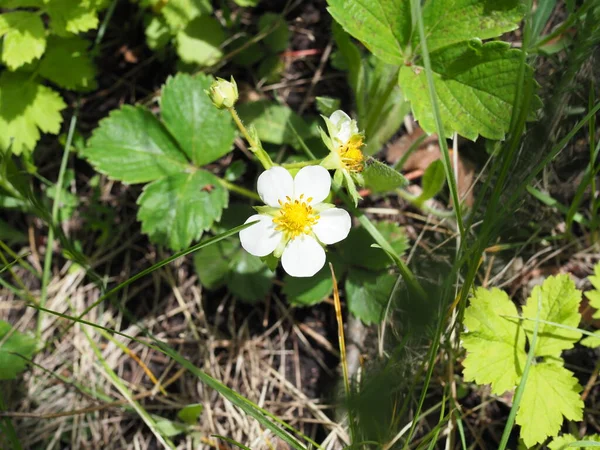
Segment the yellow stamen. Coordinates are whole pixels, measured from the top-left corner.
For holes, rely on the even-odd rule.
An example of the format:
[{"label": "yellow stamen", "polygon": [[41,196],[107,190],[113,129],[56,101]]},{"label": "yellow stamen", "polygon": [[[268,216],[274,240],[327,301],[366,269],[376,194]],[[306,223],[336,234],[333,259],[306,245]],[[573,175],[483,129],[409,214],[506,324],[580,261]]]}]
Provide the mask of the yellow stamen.
[{"label": "yellow stamen", "polygon": [[352,172],[361,172],[363,169],[364,156],[361,150],[363,143],[362,135],[354,135],[349,139],[347,143],[338,147],[337,151],[346,169]]},{"label": "yellow stamen", "polygon": [[304,203],[303,198],[303,193],[299,198],[293,201],[288,196],[286,204],[280,201],[278,203],[282,206],[278,214],[272,221],[277,225],[276,230],[281,231],[286,234],[287,238],[293,239],[303,234],[309,234],[313,226],[319,221],[319,216],[309,204],[313,197],[309,197]]}]

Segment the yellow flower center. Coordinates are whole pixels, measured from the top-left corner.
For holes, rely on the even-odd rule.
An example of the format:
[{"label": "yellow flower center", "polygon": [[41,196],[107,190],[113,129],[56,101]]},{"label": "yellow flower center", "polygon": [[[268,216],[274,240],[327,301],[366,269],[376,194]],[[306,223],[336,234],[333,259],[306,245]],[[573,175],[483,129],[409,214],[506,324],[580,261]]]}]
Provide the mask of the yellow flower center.
[{"label": "yellow flower center", "polygon": [[311,232],[313,226],[318,222],[319,216],[309,204],[312,200],[312,196],[303,202],[303,193],[298,199],[292,201],[290,197],[286,197],[287,202],[283,203],[280,199],[279,202],[281,208],[277,216],[272,221],[277,225],[276,230],[284,232],[289,239],[293,239],[303,234],[307,234]]},{"label": "yellow flower center", "polygon": [[359,135],[355,135],[350,138],[346,144],[339,146],[337,150],[346,169],[355,172],[361,172],[363,169],[364,156],[361,149],[363,145],[363,138]]}]

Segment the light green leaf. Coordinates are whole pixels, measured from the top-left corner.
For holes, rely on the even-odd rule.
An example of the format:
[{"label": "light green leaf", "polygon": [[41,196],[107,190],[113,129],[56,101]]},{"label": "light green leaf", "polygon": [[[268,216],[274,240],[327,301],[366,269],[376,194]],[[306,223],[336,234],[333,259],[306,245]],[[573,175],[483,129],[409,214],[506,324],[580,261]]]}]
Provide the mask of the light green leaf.
[{"label": "light green leaf", "polygon": [[465,380],[471,380],[481,384],[491,384],[492,392],[499,395],[514,388],[519,381],[524,367],[526,358],[525,347],[525,334],[519,325],[518,319],[510,319],[502,316],[517,316],[517,309],[505,292],[495,288],[490,290],[478,288],[471,299],[469,307],[465,311],[464,325],[467,331],[463,336],[463,345],[467,351],[467,355],[463,362],[464,369],[463,374]]},{"label": "light green leaf", "polygon": [[[576,328],[579,324],[581,317],[579,310],[579,305],[581,301],[581,292],[577,290],[573,281],[567,273],[555,276],[548,277],[541,286],[535,286],[525,305],[522,310],[522,316],[533,320],[524,321],[523,325],[530,338],[533,334],[538,308],[538,300],[541,296],[540,319]],[[564,328],[545,323],[539,323],[537,340],[535,352],[535,357],[545,357],[550,356],[559,357],[562,351],[573,347],[575,343],[582,337],[579,331]]]},{"label": "light green leaf", "polygon": [[298,148],[299,144],[294,134],[290,125],[291,124],[301,138],[306,138],[312,133],[305,121],[288,107],[267,101],[258,101],[240,105],[237,109],[246,126],[252,125],[256,128],[259,137],[261,141],[279,145],[288,144]]},{"label": "light green leaf", "polygon": [[238,239],[226,239],[204,248],[196,252],[194,256],[195,269],[198,274],[200,283],[207,289],[212,290],[219,288],[225,284],[230,270],[229,266],[233,256],[239,251],[240,245]]},{"label": "light green leaf", "polygon": [[59,132],[63,117],[60,113],[66,106],[59,94],[47,87],[41,85],[32,80],[30,75],[25,73],[4,71],[0,76],[0,149],[6,150],[10,147],[13,153],[17,155],[32,151],[40,137],[40,131],[55,134]]},{"label": "light green leaf", "polygon": [[106,174],[110,177],[131,184],[151,181],[186,170],[188,166],[185,156],[169,133],[154,115],[142,107],[134,107],[125,105],[119,110],[111,112],[108,118],[103,119],[88,142],[88,147],[81,152],[98,171]]},{"label": "light green leaf", "polygon": [[316,106],[318,111],[322,114],[328,117],[335,111],[340,109],[341,100],[337,98],[327,97],[323,97],[317,96],[315,100],[316,100]]},{"label": "light green leaf", "polygon": [[41,7],[45,4],[43,0],[2,0],[1,5],[4,8],[12,9],[15,8],[36,8]]},{"label": "light green leaf", "polygon": [[183,424],[175,422],[161,416],[155,415],[150,415],[154,419],[156,428],[161,435],[165,437],[170,438],[178,435],[186,431],[187,431],[188,427]]},{"label": "light green leaf", "polygon": [[164,48],[168,44],[172,37],[171,31],[165,20],[162,16],[152,16],[148,22],[145,29],[146,42],[147,42],[149,48],[153,50],[158,50]]},{"label": "light green leaf", "polygon": [[36,347],[36,339],[13,329],[13,327],[7,322],[0,320],[0,380],[7,380],[14,379],[27,367],[27,361],[19,356],[20,355],[30,359],[33,357]]},{"label": "light green leaf", "polygon": [[600,330],[598,330],[593,333],[593,336],[587,336],[583,339],[580,341],[581,345],[591,348],[593,348],[600,347]]},{"label": "light green leaf", "polygon": [[236,4],[242,7],[253,7],[257,6],[260,1],[261,0],[234,0]]},{"label": "light green leaf", "polygon": [[44,26],[40,15],[32,12],[20,11],[15,11],[2,14],[0,14],[0,37],[3,37],[1,61],[11,70],[14,70],[25,64],[29,63],[36,59],[41,57],[46,48],[46,39]]},{"label": "light green leaf", "polygon": [[178,142],[185,153],[197,166],[202,166],[215,161],[229,152],[232,148],[235,135],[235,131],[230,114],[226,111],[215,108],[206,92],[212,83],[214,78],[201,74],[195,77],[185,74],[179,74],[174,77],[170,77],[163,88],[161,100],[161,112],[165,125]]},{"label": "light green leaf", "polygon": [[579,394],[581,387],[572,373],[560,364],[553,364],[544,363],[531,365],[520,406],[516,416],[516,423],[521,425],[521,437],[528,448],[538,443],[542,443],[548,436],[555,436],[560,430],[563,420],[563,415],[567,419],[573,421],[581,421],[583,414],[583,402]]},{"label": "light green leaf", "polygon": [[328,10],[337,22],[350,34],[359,40],[374,54],[390,64],[401,65],[404,61],[404,55],[410,38],[411,28],[410,0],[328,0],[329,6]]},{"label": "light green leaf", "polygon": [[431,199],[441,191],[446,181],[443,163],[441,160],[435,160],[426,169],[422,179],[422,191],[418,198],[414,201],[418,204],[421,204],[427,200]]},{"label": "light green leaf", "polygon": [[600,445],[600,437],[598,434],[586,435],[581,440],[570,434],[564,434],[555,438],[547,445],[550,450],[567,450],[570,448],[578,448],[586,450],[592,450],[598,448]]},{"label": "light green leaf", "polygon": [[281,15],[267,12],[261,15],[259,21],[258,26],[260,34],[261,33],[269,31],[271,32],[265,37],[263,41],[268,48],[273,52],[278,53],[287,49],[289,37],[289,30],[287,24]]},{"label": "light green leaf", "polygon": [[[339,244],[340,255],[345,263],[352,266],[356,266],[371,270],[382,270],[387,268],[393,264],[385,251],[380,248],[371,247],[375,244],[375,241],[369,232],[363,227],[356,227],[351,230],[348,237]],[[378,222],[374,225],[377,229],[390,244],[397,255],[402,255],[408,247],[408,240],[403,229],[394,223],[388,222]]]},{"label": "light green leaf", "polygon": [[[460,42],[476,38],[487,39],[499,36],[503,33],[515,30],[526,12],[526,2],[519,0],[428,0],[425,4],[423,11],[423,18],[427,40],[427,46],[430,53],[442,48]],[[414,45],[418,45],[418,40]]]},{"label": "light green leaf", "polygon": [[215,19],[209,16],[200,16],[192,21],[182,30],[177,33],[176,38],[177,53],[184,62],[197,64],[203,66],[209,66],[215,64],[222,57],[223,53],[220,47],[225,40],[226,36],[219,22]]},{"label": "light green leaf", "polygon": [[373,158],[368,158],[363,173],[365,187],[369,188],[372,192],[388,192],[402,186],[409,184],[405,177],[393,168]]},{"label": "light green leaf", "polygon": [[185,423],[189,425],[196,425],[202,413],[203,409],[203,405],[199,403],[191,404],[187,405],[183,408],[177,413],[177,417]]},{"label": "light green leaf", "polygon": [[46,10],[51,19],[50,24],[52,31],[60,36],[67,36],[84,32],[97,28],[99,23],[98,17],[97,8],[101,6],[100,1],[96,0],[50,0],[46,6]]},{"label": "light green leaf", "polygon": [[[492,139],[503,139],[510,123],[520,64],[520,50],[510,48],[508,44],[496,41],[485,44],[475,41],[471,41],[445,48],[431,54],[431,61],[434,83],[439,102],[440,113],[446,136],[451,137],[454,132],[474,141],[479,135]],[[400,68],[399,82],[406,98],[410,101],[414,116],[424,130],[429,133],[434,133],[436,129],[424,68],[416,64]],[[528,65],[525,76],[532,77],[532,71]]]},{"label": "light green leaf", "polygon": [[228,278],[227,285],[230,291],[241,300],[252,303],[264,300],[271,289],[274,274],[260,258],[250,254],[241,248],[233,258],[230,265],[230,274]]},{"label": "light green leaf", "polygon": [[396,277],[385,272],[373,272],[361,269],[350,268],[345,284],[347,303],[349,311],[366,324],[380,323],[383,318],[384,312],[396,280]]},{"label": "light green leaf", "polygon": [[142,223],[142,231],[148,234],[154,242],[168,246],[174,250],[180,250],[189,246],[192,241],[199,239],[203,231],[208,229],[214,221],[219,221],[223,209],[228,205],[228,191],[219,184],[219,179],[209,172],[202,170],[198,170],[192,173],[179,173],[160,179],[149,184],[145,187],[137,202],[140,206],[138,213],[138,218]]},{"label": "light green leaf", "polygon": [[88,52],[90,42],[77,37],[69,38],[63,38],[55,36],[51,36],[48,41],[48,48],[44,55],[39,66],[39,72],[41,76],[66,89],[86,91],[96,89],[95,68]]},{"label": "light green leaf", "polygon": [[586,291],[585,295],[589,301],[590,306],[591,306],[597,310],[593,315],[594,319],[600,319],[600,263],[597,263],[594,267],[594,275],[589,276],[588,279],[591,283],[595,290]]},{"label": "light green leaf", "polygon": [[203,14],[208,14],[212,12],[212,7],[209,0],[170,0],[163,4],[160,10],[168,25],[174,32],[184,28],[193,20]]}]

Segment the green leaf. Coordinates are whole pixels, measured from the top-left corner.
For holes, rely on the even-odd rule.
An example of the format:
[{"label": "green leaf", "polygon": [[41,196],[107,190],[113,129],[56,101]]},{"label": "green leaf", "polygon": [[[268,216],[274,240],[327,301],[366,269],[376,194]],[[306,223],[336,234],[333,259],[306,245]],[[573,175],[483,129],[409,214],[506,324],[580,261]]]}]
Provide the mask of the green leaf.
[{"label": "green leaf", "polygon": [[265,37],[263,41],[268,48],[273,52],[278,53],[288,49],[289,31],[287,24],[281,15],[267,12],[261,15],[258,23],[259,33],[270,31],[270,33]]},{"label": "green leaf", "polygon": [[600,263],[597,263],[594,267],[594,275],[589,276],[588,279],[594,288],[594,290],[586,291],[585,295],[589,301],[590,306],[596,309],[596,311],[593,316],[594,319],[600,319]]},{"label": "green leaf", "polygon": [[240,116],[247,126],[252,125],[256,128],[259,137],[262,141],[278,145],[289,144],[299,149],[299,144],[292,130],[291,124],[301,138],[305,138],[310,136],[311,132],[305,121],[288,107],[280,105],[265,100],[240,105],[237,109]]},{"label": "green leaf", "polygon": [[274,274],[259,257],[253,256],[241,248],[233,258],[230,265],[230,274],[228,278],[227,285],[230,291],[241,300],[252,303],[264,300],[266,296],[271,290]]},{"label": "green leaf", "polygon": [[215,161],[229,152],[232,148],[235,135],[235,131],[229,112],[215,108],[206,92],[212,83],[214,78],[201,74],[195,77],[185,74],[179,74],[174,77],[170,77],[163,88],[161,100],[161,114],[166,127],[177,140],[181,148],[192,161],[198,166],[203,166]]},{"label": "green leaf", "polygon": [[369,188],[373,192],[388,192],[402,186],[409,184],[405,177],[393,168],[373,158],[368,158],[363,173],[365,183],[365,187]]},{"label": "green leaf", "polygon": [[146,42],[149,48],[153,50],[159,50],[167,46],[172,37],[171,31],[165,20],[162,16],[152,16],[145,27]]},{"label": "green leaf", "polygon": [[[348,237],[339,244],[340,255],[346,264],[376,271],[385,269],[393,264],[385,251],[380,248],[373,247],[375,241],[369,232],[364,227],[356,227],[351,230]],[[387,222],[378,222],[374,226],[390,244],[397,255],[402,255],[408,247],[408,240],[402,228],[395,223]]]},{"label": "green leaf", "polygon": [[175,422],[161,416],[155,415],[151,415],[155,422],[155,426],[161,436],[169,438],[176,436],[186,431],[187,431],[188,427],[183,424]]},{"label": "green leaf", "polygon": [[0,37],[4,37],[3,42],[1,59],[3,63],[7,65],[10,70],[14,70],[41,57],[46,48],[46,39],[44,26],[40,15],[32,12],[19,11],[5,13],[0,15]]},{"label": "green leaf", "polygon": [[50,0],[46,6],[46,10],[51,19],[50,24],[52,31],[60,36],[67,36],[84,32],[97,28],[99,23],[97,9],[100,5],[101,1],[95,0]]},{"label": "green leaf", "polygon": [[[427,40],[427,45],[429,52],[434,52],[439,49],[460,42],[476,38],[487,39],[499,36],[503,33],[517,29],[526,11],[526,2],[519,0],[428,0],[425,4],[423,11],[423,18]],[[413,46],[419,45],[417,40]]]},{"label": "green leaf", "polygon": [[567,419],[573,421],[581,421],[583,416],[583,402],[579,394],[582,388],[572,373],[561,365],[544,363],[531,365],[520,406],[516,416],[516,423],[521,425],[521,437],[528,449],[537,443],[542,443],[547,437],[557,435],[563,422],[563,416]]},{"label": "green leaf", "polygon": [[17,355],[21,355],[31,360],[35,352],[36,348],[36,339],[13,329],[13,327],[7,322],[0,320],[0,380],[6,380],[15,379],[26,367],[27,361]]},{"label": "green leaf", "polygon": [[191,404],[187,405],[183,408],[177,413],[177,417],[185,423],[189,425],[196,425],[202,413],[203,409],[203,405],[199,403]]},{"label": "green leaf", "polygon": [[592,450],[600,446],[600,436],[597,434],[583,436],[583,440],[580,440],[571,434],[564,434],[555,438],[547,445],[550,450],[567,450],[570,448],[580,448],[586,450]]},{"label": "green leaf", "polygon": [[230,263],[233,256],[239,251],[240,247],[239,240],[228,239],[204,248],[194,254],[195,269],[198,274],[200,283],[207,289],[212,290],[219,288],[225,284],[230,270]]},{"label": "green leaf", "polygon": [[235,181],[243,176],[247,169],[247,166],[245,162],[241,160],[236,160],[230,164],[227,168],[225,172],[224,177],[227,181]]},{"label": "green leaf", "polygon": [[332,33],[338,48],[337,59],[344,67],[339,70],[348,70],[348,82],[354,94],[358,114],[360,118],[365,116],[366,107],[364,95],[365,87],[365,65],[360,51],[352,41],[349,35],[342,29],[338,23],[334,22],[332,25]]},{"label": "green leaf", "polygon": [[327,97],[323,97],[317,96],[315,100],[316,100],[316,106],[318,111],[322,114],[329,117],[332,113],[340,108],[341,101],[337,98]]},{"label": "green leaf", "polygon": [[[322,269],[313,276],[306,278],[292,277],[286,274],[284,278],[284,286],[282,291],[287,297],[290,304],[298,306],[310,306],[320,302],[333,293],[333,283],[330,268],[327,262]],[[327,261],[334,265],[334,271],[338,280],[341,279],[346,269],[345,265],[340,259],[335,252],[329,251],[327,255]]]},{"label": "green leaf", "polygon": [[463,336],[463,345],[467,351],[467,355],[463,362],[464,369],[463,374],[465,380],[472,380],[480,384],[491,384],[492,393],[499,395],[514,388],[519,381],[526,361],[525,344],[525,334],[519,325],[518,319],[512,319],[502,316],[518,316],[516,308],[505,292],[495,288],[490,290],[478,288],[475,292],[465,313],[464,326],[468,331]]},{"label": "green leaf", "polygon": [[[448,138],[455,132],[474,141],[479,134],[490,139],[503,139],[509,128],[521,60],[521,50],[513,49],[506,43],[497,41],[483,44],[477,41],[457,44],[430,54],[435,88],[439,102],[440,115]],[[415,118],[427,133],[434,133],[436,128],[428,90],[425,69],[417,64],[400,68],[399,82],[406,98],[410,101]],[[532,77],[532,69],[527,65],[526,76]]]},{"label": "green leaf", "polygon": [[162,4],[160,10],[168,25],[174,32],[184,28],[193,20],[203,14],[208,14],[212,12],[212,7],[209,0],[170,0]]},{"label": "green leaf", "polygon": [[328,0],[329,6],[328,10],[337,22],[350,34],[359,40],[374,54],[390,64],[401,65],[404,61],[404,56],[411,34],[411,23],[410,0]]},{"label": "green leaf", "polygon": [[12,153],[17,155],[32,151],[40,137],[40,131],[55,134],[59,132],[63,117],[60,113],[66,106],[61,97],[56,92],[49,88],[41,85],[32,80],[30,75],[25,73],[4,71],[0,76],[0,149],[7,150],[10,146]]},{"label": "green leaf", "polygon": [[16,229],[0,218],[0,241],[3,241],[10,245],[15,244],[20,244],[28,242],[27,236],[21,231]]},{"label": "green leaf", "polygon": [[[531,339],[535,325],[538,308],[538,298],[541,302],[540,319],[575,328],[579,325],[581,318],[579,311],[579,305],[581,301],[581,292],[577,290],[573,281],[567,273],[555,276],[548,277],[541,286],[535,286],[522,310],[522,316],[533,320],[523,322],[523,326]],[[568,329],[545,323],[539,323],[535,353],[535,357],[559,357],[562,351],[573,347],[576,342],[581,338],[581,333],[575,329]]]},{"label": "green leaf", "polygon": [[226,36],[219,22],[215,19],[209,16],[200,16],[192,21],[182,30],[177,33],[176,38],[177,53],[184,62],[197,64],[201,66],[209,66],[215,64],[223,55],[221,48]]},{"label": "green leaf", "polygon": [[443,163],[441,160],[434,160],[427,168],[422,178],[422,192],[415,201],[417,204],[421,204],[437,195],[441,191],[445,184],[446,180]]},{"label": "green leaf", "polygon": [[219,220],[223,209],[228,205],[228,191],[219,184],[219,179],[209,172],[202,170],[198,170],[192,173],[179,173],[154,181],[146,186],[138,200],[139,205],[138,218],[142,223],[142,231],[148,234],[154,242],[166,245],[175,250],[180,250],[189,246],[192,241],[199,239],[203,231],[211,227],[212,223]]},{"label": "green leaf", "polygon": [[366,324],[379,323],[382,321],[384,312],[396,280],[396,277],[385,272],[373,272],[361,269],[351,268],[348,273],[345,286],[348,307],[349,311]]},{"label": "green leaf", "polygon": [[119,110],[112,111],[108,118],[103,119],[88,142],[88,147],[81,152],[98,171],[106,174],[110,177],[131,184],[151,181],[186,170],[188,166],[185,156],[169,133],[154,115],[142,107],[134,107],[126,105]]},{"label": "green leaf", "polygon": [[74,90],[88,91],[96,88],[95,73],[95,68],[88,52],[90,44],[87,40],[76,37],[70,38],[63,38],[55,36],[51,36],[48,41],[48,48],[41,61],[39,67],[39,74],[44,77],[63,88]]}]

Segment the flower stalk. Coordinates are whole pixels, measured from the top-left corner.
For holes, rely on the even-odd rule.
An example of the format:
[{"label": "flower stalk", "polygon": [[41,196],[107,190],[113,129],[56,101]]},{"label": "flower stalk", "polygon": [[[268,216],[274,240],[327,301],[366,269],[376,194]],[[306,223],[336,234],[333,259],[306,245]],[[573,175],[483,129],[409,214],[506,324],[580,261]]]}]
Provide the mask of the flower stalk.
[{"label": "flower stalk", "polygon": [[271,159],[262,146],[262,144],[256,135],[252,136],[248,129],[246,128],[234,107],[227,108],[238,128],[250,146],[250,150],[257,158],[266,171],[275,165],[274,164]]}]

